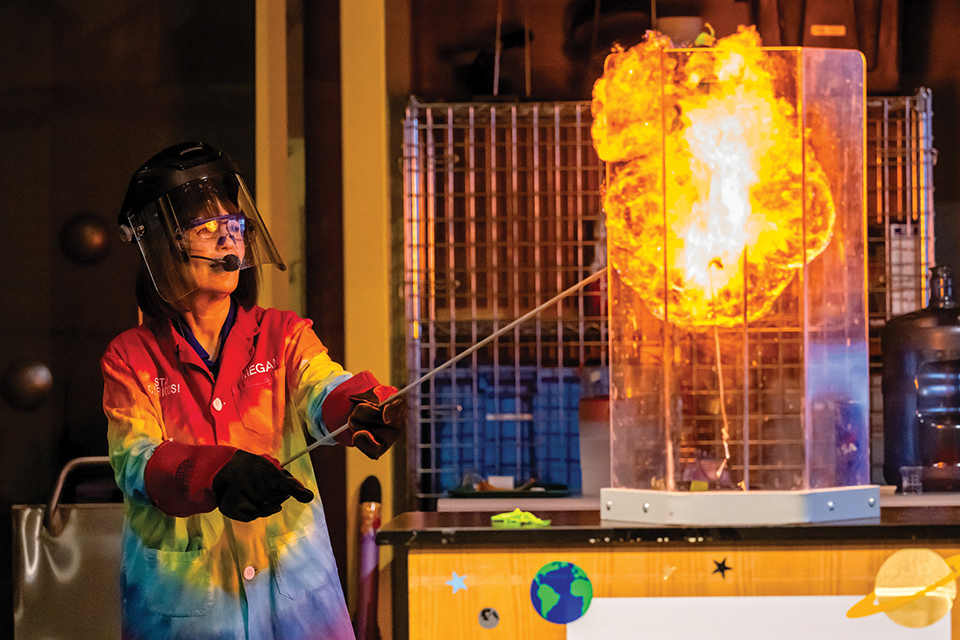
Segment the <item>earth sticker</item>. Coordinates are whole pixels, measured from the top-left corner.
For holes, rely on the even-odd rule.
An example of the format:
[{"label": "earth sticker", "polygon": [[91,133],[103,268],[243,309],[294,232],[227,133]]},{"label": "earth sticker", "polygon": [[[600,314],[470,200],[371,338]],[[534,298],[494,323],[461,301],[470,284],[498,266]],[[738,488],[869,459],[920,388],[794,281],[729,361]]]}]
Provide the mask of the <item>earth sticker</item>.
[{"label": "earth sticker", "polygon": [[531,599],[534,608],[544,620],[558,624],[566,624],[576,620],[585,614],[591,602],[593,594],[592,585],[585,571],[575,564],[559,561],[555,561],[545,565],[538,570],[531,584]]}]

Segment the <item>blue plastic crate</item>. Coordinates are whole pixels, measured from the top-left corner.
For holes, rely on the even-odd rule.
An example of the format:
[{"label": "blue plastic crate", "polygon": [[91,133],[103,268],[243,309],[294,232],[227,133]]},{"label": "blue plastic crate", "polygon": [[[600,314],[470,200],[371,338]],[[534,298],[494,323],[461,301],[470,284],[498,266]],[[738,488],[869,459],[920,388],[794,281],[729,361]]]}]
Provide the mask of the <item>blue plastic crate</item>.
[{"label": "blue plastic crate", "polygon": [[498,372],[491,366],[481,366],[473,370],[453,370],[447,375],[434,378],[431,389],[421,398],[424,462],[421,474],[423,493],[437,495],[460,486],[465,476],[471,474],[484,478],[492,475],[512,476],[518,485],[532,478],[542,483],[567,485],[571,493],[578,493],[581,487],[578,436],[578,407],[580,395],[580,380],[576,371],[566,370],[505,367]]}]

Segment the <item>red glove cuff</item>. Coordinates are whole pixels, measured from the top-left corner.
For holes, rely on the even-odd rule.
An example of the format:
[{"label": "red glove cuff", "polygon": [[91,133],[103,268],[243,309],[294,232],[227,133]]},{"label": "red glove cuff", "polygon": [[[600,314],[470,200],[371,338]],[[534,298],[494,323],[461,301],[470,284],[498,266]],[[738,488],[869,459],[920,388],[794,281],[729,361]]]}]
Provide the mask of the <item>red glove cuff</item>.
[{"label": "red glove cuff", "polygon": [[217,506],[212,484],[214,476],[227,463],[237,450],[233,447],[218,445],[190,445],[167,441],[157,447],[145,468],[145,485],[147,493],[154,505],[163,512],[172,516],[181,517],[213,511]]},{"label": "red glove cuff", "polygon": [[[329,432],[333,432],[346,423],[356,405],[350,400],[350,396],[373,390],[381,403],[398,390],[394,387],[380,384],[370,371],[362,371],[339,385],[327,395],[323,402],[322,411],[323,422]],[[351,436],[346,436],[348,442]]]},{"label": "red glove cuff", "polygon": [[377,395],[380,404],[397,392],[397,388],[392,386],[386,385],[379,385],[373,388],[373,392]]}]

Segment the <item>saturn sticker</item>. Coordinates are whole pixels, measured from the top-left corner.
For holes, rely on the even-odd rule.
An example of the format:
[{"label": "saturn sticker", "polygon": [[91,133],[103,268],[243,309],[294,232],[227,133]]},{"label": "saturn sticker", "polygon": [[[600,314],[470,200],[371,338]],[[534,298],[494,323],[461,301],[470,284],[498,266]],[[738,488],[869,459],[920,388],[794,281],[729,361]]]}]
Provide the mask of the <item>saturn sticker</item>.
[{"label": "saturn sticker", "polygon": [[945,559],[930,549],[904,549],[894,553],[881,565],[876,577],[874,591],[866,596],[847,612],[848,618],[859,618],[882,612],[897,624],[912,628],[920,628],[934,624],[951,610],[957,593],[956,579],[960,576],[960,554]]}]

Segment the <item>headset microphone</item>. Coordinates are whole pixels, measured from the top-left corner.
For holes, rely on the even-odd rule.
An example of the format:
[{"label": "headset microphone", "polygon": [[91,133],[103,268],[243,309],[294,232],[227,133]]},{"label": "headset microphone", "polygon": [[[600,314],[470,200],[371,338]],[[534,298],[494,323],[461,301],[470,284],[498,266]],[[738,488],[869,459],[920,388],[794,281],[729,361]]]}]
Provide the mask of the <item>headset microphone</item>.
[{"label": "headset microphone", "polygon": [[222,267],[224,271],[230,272],[237,271],[240,267],[240,259],[235,254],[228,254],[221,258],[212,258],[204,256],[196,255],[191,254],[189,257],[209,261]]}]

